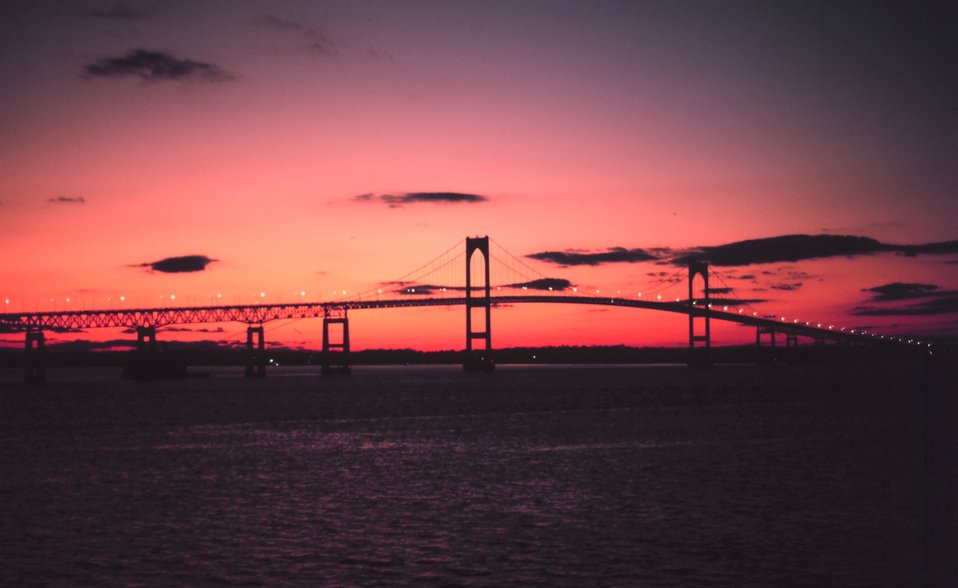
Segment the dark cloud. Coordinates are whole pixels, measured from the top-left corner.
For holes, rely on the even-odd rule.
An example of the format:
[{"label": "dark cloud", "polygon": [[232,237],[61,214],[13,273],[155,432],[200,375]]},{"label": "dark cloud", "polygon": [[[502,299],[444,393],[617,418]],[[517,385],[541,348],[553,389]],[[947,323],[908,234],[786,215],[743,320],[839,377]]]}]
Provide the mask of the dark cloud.
[{"label": "dark cloud", "polygon": [[791,283],[783,283],[773,284],[769,286],[773,289],[787,291],[793,291],[798,289],[802,287],[803,283],[801,282],[795,282]]},{"label": "dark cloud", "polygon": [[442,288],[430,285],[413,285],[407,287],[395,289],[394,292],[404,295],[431,295]]},{"label": "dark cloud", "polygon": [[927,297],[935,295],[939,287],[933,284],[909,283],[895,282],[861,290],[867,292],[871,292],[877,294],[871,301],[878,302],[902,300]]},{"label": "dark cloud", "polygon": [[143,267],[147,268],[151,271],[166,273],[182,273],[203,271],[209,263],[216,261],[204,255],[187,255],[189,256],[172,257],[153,262],[147,262],[134,265],[130,267]]},{"label": "dark cloud", "polygon": [[398,208],[406,204],[421,203],[438,203],[442,204],[451,203],[477,203],[489,201],[488,196],[467,193],[449,192],[413,192],[398,195],[388,194],[377,195],[373,194],[363,194],[353,197],[352,200],[358,202],[366,202],[379,201],[387,204],[392,208]]},{"label": "dark cloud", "polygon": [[729,287],[715,287],[707,289],[710,296],[718,294],[719,295],[731,293],[733,289]]},{"label": "dark cloud", "polygon": [[553,291],[563,291],[569,289],[572,285],[568,280],[556,278],[541,278],[539,279],[527,282],[511,284],[507,287],[516,288],[523,288],[532,290]]},{"label": "dark cloud", "polygon": [[89,16],[99,18],[115,20],[134,20],[148,17],[149,11],[135,8],[127,2],[117,0],[110,5],[104,8],[97,8],[91,9],[88,13]]},{"label": "dark cloud", "polygon": [[693,261],[705,261],[718,266],[734,266],[767,263],[789,262],[826,257],[867,255],[884,252],[895,252],[907,255],[958,253],[958,241],[953,241],[915,245],[899,245],[882,243],[872,238],[846,235],[785,235],[776,237],[747,240],[716,246],[707,246],[691,249],[673,258],[671,262],[677,265],[683,265]]},{"label": "dark cloud", "polygon": [[854,310],[853,314],[859,316],[895,316],[918,315],[929,315],[958,313],[958,295],[934,298],[905,306],[891,308],[859,307]]},{"label": "dark cloud", "polygon": [[556,264],[562,266],[575,266],[582,265],[595,266],[607,263],[634,263],[655,260],[659,258],[643,249],[628,249],[620,247],[613,247],[603,252],[585,252],[572,250],[560,251],[547,251],[525,255],[529,258]]},{"label": "dark cloud", "polygon": [[146,81],[198,81],[209,82],[234,80],[235,76],[214,64],[186,59],[178,59],[167,53],[140,49],[135,49],[123,57],[105,58],[85,66],[85,77],[108,77],[113,78],[138,77]]},{"label": "dark cloud", "polygon": [[188,332],[211,333],[222,333],[226,330],[222,327],[211,328],[205,327],[198,328],[186,327],[176,327],[172,326],[163,328],[161,332]]},{"label": "dark cloud", "polygon": [[305,48],[322,56],[333,58],[339,55],[335,45],[328,37],[318,30],[300,23],[293,20],[279,18],[268,14],[254,18],[251,24],[259,26],[302,36]]},{"label": "dark cloud", "polygon": [[86,202],[85,198],[81,196],[75,197],[60,196],[58,197],[53,197],[46,200],[48,203],[61,204],[83,204]]}]

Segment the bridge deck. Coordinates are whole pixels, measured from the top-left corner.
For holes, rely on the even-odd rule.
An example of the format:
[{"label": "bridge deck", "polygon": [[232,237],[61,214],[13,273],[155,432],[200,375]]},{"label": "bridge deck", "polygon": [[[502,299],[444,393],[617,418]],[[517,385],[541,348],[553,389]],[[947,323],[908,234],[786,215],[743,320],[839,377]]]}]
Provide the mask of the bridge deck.
[{"label": "bridge deck", "polygon": [[[83,310],[0,314],[0,331],[21,331],[33,329],[64,331],[79,329],[121,327],[131,328],[150,326],[157,327],[187,324],[238,322],[253,325],[286,319],[334,316],[345,311],[390,308],[466,305],[466,297],[446,298],[402,298],[279,304],[267,304],[131,309]],[[688,301],[666,302],[610,297],[558,295],[502,295],[490,297],[491,304],[555,303],[626,307],[699,316],[709,315],[711,319],[774,329],[779,332],[817,338],[848,341],[852,340],[885,343],[893,341],[867,334],[838,331],[831,328],[784,321],[745,313],[716,309],[723,301],[713,298],[713,308],[709,309],[699,305],[690,305]]]}]

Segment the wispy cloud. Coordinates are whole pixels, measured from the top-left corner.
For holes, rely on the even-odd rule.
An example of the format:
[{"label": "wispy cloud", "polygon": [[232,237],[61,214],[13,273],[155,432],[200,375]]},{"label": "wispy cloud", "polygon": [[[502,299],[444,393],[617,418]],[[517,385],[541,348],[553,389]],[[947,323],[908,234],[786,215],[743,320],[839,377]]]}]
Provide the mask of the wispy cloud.
[{"label": "wispy cloud", "polygon": [[205,270],[208,264],[217,261],[204,255],[187,255],[189,256],[170,257],[157,261],[134,264],[129,267],[140,267],[147,268],[150,272],[173,273],[181,273],[196,272]]},{"label": "wispy cloud", "polygon": [[86,202],[85,198],[81,196],[74,197],[62,196],[57,197],[53,197],[46,200],[48,203],[57,204],[83,204]]},{"label": "wispy cloud", "polygon": [[376,194],[368,193],[355,196],[351,199],[356,202],[379,202],[387,204],[390,208],[397,208],[409,204],[423,203],[442,204],[479,203],[490,200],[487,196],[469,193],[449,192],[411,192],[400,194]]},{"label": "wispy cloud", "polygon": [[858,307],[852,313],[858,316],[898,316],[929,315],[958,313],[958,295],[934,298],[904,306],[892,307],[876,307],[872,306]]},{"label": "wispy cloud", "polygon": [[328,36],[316,29],[293,20],[280,18],[269,14],[258,16],[251,21],[253,25],[301,36],[305,48],[320,55],[331,58],[337,57],[339,53],[334,42]]},{"label": "wispy cloud", "polygon": [[563,267],[574,266],[595,266],[610,263],[633,263],[658,260],[659,257],[643,249],[628,249],[621,247],[611,247],[605,251],[597,252],[587,252],[579,250],[551,251],[546,251],[529,254],[525,257],[555,264]]},{"label": "wispy cloud", "polygon": [[111,4],[104,7],[96,8],[91,9],[87,14],[91,17],[114,20],[133,20],[145,18],[150,14],[150,11],[142,7],[135,7],[128,2],[117,0]]},{"label": "wispy cloud", "polygon": [[143,49],[136,49],[121,57],[104,58],[86,66],[84,70],[85,78],[116,78],[135,77],[149,82],[168,81],[192,81],[211,82],[230,81],[236,79],[235,75],[224,70],[215,64],[174,57],[168,53]]}]

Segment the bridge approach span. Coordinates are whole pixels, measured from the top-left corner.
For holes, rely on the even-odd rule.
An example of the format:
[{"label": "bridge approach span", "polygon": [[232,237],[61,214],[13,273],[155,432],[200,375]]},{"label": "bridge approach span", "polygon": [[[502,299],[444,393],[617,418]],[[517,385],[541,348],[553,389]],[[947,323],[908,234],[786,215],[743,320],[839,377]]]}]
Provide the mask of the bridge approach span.
[{"label": "bridge approach span", "polygon": [[[34,330],[65,331],[96,328],[122,328],[157,327],[193,324],[238,322],[250,325],[260,325],[278,320],[340,316],[349,311],[375,309],[466,305],[467,297],[431,298],[408,298],[301,303],[132,309],[87,310],[0,314],[0,330],[8,332]],[[837,331],[828,328],[789,322],[749,314],[716,309],[723,303],[721,299],[712,299],[713,308],[692,304],[687,300],[667,302],[615,297],[534,294],[489,296],[491,306],[510,304],[571,304],[609,306],[642,309],[703,317],[707,315],[712,319],[777,330],[781,332],[821,339],[875,341],[867,335]]]}]

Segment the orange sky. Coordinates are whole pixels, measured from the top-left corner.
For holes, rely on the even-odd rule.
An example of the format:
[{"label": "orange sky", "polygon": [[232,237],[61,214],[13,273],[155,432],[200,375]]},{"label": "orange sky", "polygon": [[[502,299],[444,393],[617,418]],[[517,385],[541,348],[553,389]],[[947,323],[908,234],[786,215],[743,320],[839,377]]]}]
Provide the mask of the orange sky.
[{"label": "orange sky", "polygon": [[[366,2],[13,2],[0,5],[0,297],[11,312],[125,305],[248,303],[261,291],[263,301],[328,299],[333,291],[361,292],[402,276],[469,235],[488,235],[539,273],[591,288],[636,292],[654,280],[648,273],[677,270],[673,257],[690,249],[792,234],[866,236],[886,245],[921,245],[958,239],[956,150],[955,11],[945,5],[822,3]],[[958,250],[950,246],[934,253],[891,250],[847,257],[842,255],[715,267],[720,273],[757,276],[731,285],[764,312],[949,338],[958,334]],[[604,344],[683,345],[682,317],[600,308],[526,305],[494,312],[494,345]],[[460,348],[464,343],[463,309],[364,311],[351,316],[354,347]],[[524,256],[544,252],[602,252],[614,247],[671,251],[656,260],[568,266]],[[302,321],[267,329],[272,342],[314,346],[320,325]],[[194,253],[215,259],[201,271],[165,274],[139,265]],[[415,201],[394,207],[379,197],[422,193],[479,195],[476,201]],[[169,333],[167,337],[240,339],[244,325],[223,325],[223,333]],[[720,343],[754,340],[751,330],[731,326],[716,333]],[[66,337],[112,339],[129,335],[92,331]],[[889,300],[870,289],[903,284]]]}]

